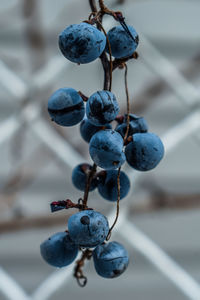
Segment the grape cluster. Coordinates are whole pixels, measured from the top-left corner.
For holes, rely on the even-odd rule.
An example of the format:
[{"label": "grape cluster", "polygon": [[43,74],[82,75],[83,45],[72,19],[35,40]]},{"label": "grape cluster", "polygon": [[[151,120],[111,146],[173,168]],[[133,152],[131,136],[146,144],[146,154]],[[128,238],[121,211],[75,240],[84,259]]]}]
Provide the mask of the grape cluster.
[{"label": "grape cluster", "polygon": [[[148,133],[148,125],[144,118],[128,112],[124,116],[119,116],[119,105],[116,97],[111,91],[106,89],[97,91],[88,97],[70,87],[57,89],[48,100],[48,110],[51,120],[62,126],[73,126],[80,123],[80,133],[82,137],[89,145],[89,152],[94,165],[83,163],[74,167],[72,174],[72,182],[77,189],[84,192],[84,196],[75,203],[68,199],[51,203],[52,213],[61,209],[76,208],[80,210],[68,218],[68,231],[60,232],[55,234],[41,244],[41,255],[46,262],[55,267],[63,267],[73,263],[80,249],[83,257],[77,261],[74,275],[78,281],[85,278],[81,268],[85,259],[93,258],[94,265],[97,273],[101,276],[107,278],[115,278],[124,272],[128,265],[129,257],[125,248],[117,242],[107,242],[110,236],[111,230],[106,217],[100,213],[87,206],[88,193],[96,188],[101,196],[106,200],[119,204],[119,200],[126,197],[130,189],[131,183],[127,175],[120,170],[125,161],[133,168],[140,171],[147,171],[156,167],[164,155],[164,147],[159,137],[153,133]],[[124,67],[125,62],[131,57],[132,58],[139,41],[138,34],[132,26],[127,26],[121,13],[109,12],[121,24],[109,30],[108,34],[105,33],[97,16],[93,12],[93,18],[81,23],[68,26],[59,36],[59,46],[63,55],[72,62],[80,64],[90,63],[103,55],[107,57],[106,51],[116,60],[110,62],[111,68],[114,62],[119,62],[119,67]],[[98,171],[98,168],[104,169]]]}]

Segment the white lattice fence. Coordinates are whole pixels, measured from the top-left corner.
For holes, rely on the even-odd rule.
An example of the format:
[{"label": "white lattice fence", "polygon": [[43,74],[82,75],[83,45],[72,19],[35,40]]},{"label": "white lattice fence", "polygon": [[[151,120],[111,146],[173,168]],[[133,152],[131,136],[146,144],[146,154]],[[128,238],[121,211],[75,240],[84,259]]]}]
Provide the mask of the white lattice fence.
[{"label": "white lattice fence", "polygon": [[[187,117],[171,128],[161,137],[165,146],[165,155],[173,151],[175,147],[187,137],[191,135],[198,137],[200,125],[200,110],[198,109],[199,97],[199,91],[181,75],[177,68],[157,50],[144,35],[140,37],[143,43],[140,55],[144,64],[156,75],[164,80],[173,92],[177,99],[185,105],[190,113]],[[133,249],[137,249],[144,256],[162,273],[189,299],[196,300],[200,300],[200,286],[188,273],[171,258],[157,245],[134,225],[128,220],[128,207],[122,207],[120,219],[115,231],[121,234],[127,241]],[[12,116],[4,122],[0,124],[0,144],[4,143],[15,134],[20,127],[26,124],[36,137],[42,143],[70,169],[80,162],[82,162],[84,158],[74,150],[72,146],[55,131],[46,120],[41,117],[41,104],[31,102],[24,107],[21,112]],[[45,91],[54,81],[59,74],[65,69],[69,67],[67,63],[64,65],[60,56],[55,56],[47,63],[42,70],[34,74],[30,85],[28,85],[16,74],[12,72],[5,63],[1,62],[0,67],[0,75],[1,83],[7,90],[14,99],[20,101],[41,90]],[[32,295],[28,295],[22,287],[18,285],[16,280],[8,275],[3,268],[0,268],[0,291],[7,299],[31,300],[44,300],[49,298],[63,284],[69,282],[72,277],[72,272],[73,266],[69,266],[68,268],[56,271],[49,275],[34,292]],[[128,174],[136,182],[142,174],[135,174],[133,171]],[[113,212],[107,217],[113,221],[115,212]],[[125,235],[124,232],[130,232],[129,236]],[[12,82],[12,86],[8,83]]]}]

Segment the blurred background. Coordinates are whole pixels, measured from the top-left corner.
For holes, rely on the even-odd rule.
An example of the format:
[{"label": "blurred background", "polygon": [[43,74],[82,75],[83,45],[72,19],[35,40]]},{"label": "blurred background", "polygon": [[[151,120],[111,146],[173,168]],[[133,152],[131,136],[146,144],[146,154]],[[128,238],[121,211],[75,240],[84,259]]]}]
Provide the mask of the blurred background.
[{"label": "blurred background", "polygon": [[[39,249],[40,243],[54,233],[66,230],[68,217],[73,211],[64,211],[51,214],[49,204],[53,201],[69,198],[74,202],[83,195],[71,185],[71,170],[80,162],[90,161],[87,144],[80,138],[79,125],[68,128],[62,128],[52,123],[47,113],[47,101],[52,92],[61,87],[72,87],[88,96],[103,87],[103,73],[101,63],[97,60],[87,65],[78,66],[66,60],[61,54],[57,44],[58,35],[67,26],[88,18],[90,11],[88,0],[1,0],[0,16],[0,196],[0,299],[35,300],[52,299],[84,299],[112,299],[163,300],[200,299],[200,241],[199,237],[200,223],[200,137],[199,133],[200,123],[199,93],[200,75],[200,36],[199,1],[177,0],[172,1],[144,0],[104,1],[111,9],[123,11],[127,24],[134,26],[140,37],[140,43],[138,48],[139,60],[128,61],[128,80],[131,102],[131,111],[146,118],[150,131],[160,135],[165,145],[166,153],[164,159],[156,169],[147,173],[136,172],[126,165],[122,169],[127,171],[131,179],[132,187],[128,197],[120,203],[121,208],[128,207],[128,214],[121,217],[121,222],[114,232],[112,239],[123,243],[130,253],[130,265],[126,272],[119,278],[112,280],[103,279],[96,274],[92,262],[86,266],[85,273],[88,278],[88,285],[83,289],[79,288],[72,274],[73,266],[59,271],[48,265],[41,258]],[[126,112],[126,100],[124,86],[124,70],[116,70],[113,74],[113,91],[116,95],[122,112]],[[115,205],[104,200],[95,192],[91,192],[89,200],[89,205],[107,215],[111,212],[115,212]],[[112,19],[105,17],[105,28],[109,29],[116,24]],[[114,215],[110,215],[108,220],[112,223]]]}]

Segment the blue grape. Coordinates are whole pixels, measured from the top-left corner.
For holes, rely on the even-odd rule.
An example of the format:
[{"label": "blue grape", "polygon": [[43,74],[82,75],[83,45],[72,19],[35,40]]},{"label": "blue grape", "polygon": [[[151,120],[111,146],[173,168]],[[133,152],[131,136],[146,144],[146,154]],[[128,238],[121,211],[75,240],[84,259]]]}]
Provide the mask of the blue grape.
[{"label": "blue grape", "polygon": [[[143,117],[139,117],[139,116],[133,114],[129,114],[130,121],[129,123],[129,127],[128,136],[130,136],[136,133],[140,133],[147,132],[148,130],[148,126],[146,121]],[[127,127],[127,116],[126,114],[123,123],[118,125],[115,130],[120,133],[123,139],[126,133]]]},{"label": "blue grape", "polygon": [[81,97],[78,93],[77,91],[72,88],[60,88],[52,94],[48,101],[48,111],[51,117],[52,121],[54,121],[58,124],[64,126],[72,126],[77,124],[84,118],[85,110],[84,103]]},{"label": "blue grape", "polygon": [[92,210],[86,210],[79,212],[71,216],[68,221],[68,226],[69,234],[71,238],[74,242],[75,243],[83,247],[94,247],[103,242],[108,234],[109,228],[108,222],[106,217],[100,213]]},{"label": "blue grape", "polygon": [[93,124],[86,118],[81,122],[80,127],[80,132],[82,137],[85,141],[89,143],[90,141],[90,140],[94,134],[98,131],[102,129],[102,127],[106,127],[103,129],[107,128],[105,129],[110,129],[112,128],[110,124],[106,124],[105,126],[97,126]]},{"label": "blue grape", "polygon": [[105,48],[106,42],[106,38],[103,33],[93,26],[87,23],[83,22],[83,23],[71,25],[64,29],[59,36],[59,46],[62,53],[66,58],[72,62],[77,63],[83,64],[88,63],[93,61],[101,55]]},{"label": "blue grape", "polygon": [[99,245],[94,249],[93,253],[94,265],[97,273],[101,276],[107,278],[114,278],[120,276],[126,269],[128,265],[129,261],[129,256],[127,251],[120,243],[116,242],[110,242],[106,244]]},{"label": "blue grape", "polygon": [[109,91],[103,90],[104,91],[100,91],[96,92],[90,96],[86,104],[86,114],[89,121],[93,124],[97,126],[105,125],[109,123],[114,120],[117,115],[119,111],[119,106],[116,99],[115,95]]},{"label": "blue grape", "polygon": [[[116,170],[106,170],[108,171],[104,171],[100,172],[99,177],[98,190],[102,197],[110,201],[117,201],[118,195],[118,188],[117,181],[118,171]],[[130,181],[127,175],[122,171],[120,173],[120,199],[123,199],[128,193],[130,189]]]},{"label": "blue grape", "polygon": [[68,265],[72,263],[76,257],[78,253],[78,246],[74,244],[70,238],[68,233],[66,232],[58,232],[50,237],[50,238],[44,241],[40,246],[40,248],[41,254],[44,260],[51,265],[57,267],[63,267]]},{"label": "blue grape", "polygon": [[[123,58],[131,56],[135,51],[137,47],[139,42],[139,38],[137,33],[133,27],[132,26],[128,26],[128,28],[133,38],[125,31],[121,25],[114,27],[110,30],[109,31],[107,35],[110,43],[112,56],[116,58]],[[108,48],[108,44],[106,47],[106,51],[109,52]]]},{"label": "blue grape", "polygon": [[133,141],[128,144],[125,150],[126,159],[130,166],[131,166],[137,170],[142,171],[147,171],[152,169],[156,167],[163,157],[164,153],[164,147],[162,142],[158,136],[152,133],[137,133],[133,135]]},{"label": "blue grape", "polygon": [[107,130],[102,130],[98,132],[91,138],[89,146],[89,152],[91,157],[95,163],[96,164],[100,167],[106,169],[116,169],[122,165],[125,161],[125,155],[123,151],[123,140],[121,136],[118,132],[115,131],[110,129],[105,129]]},{"label": "blue grape", "polygon": [[[92,166],[86,163],[85,163],[77,165],[73,170],[72,175],[72,181],[75,187],[80,190],[84,192],[87,182],[88,175],[92,168]],[[97,179],[95,178],[93,178],[90,185],[90,191],[94,190],[97,186]]]}]

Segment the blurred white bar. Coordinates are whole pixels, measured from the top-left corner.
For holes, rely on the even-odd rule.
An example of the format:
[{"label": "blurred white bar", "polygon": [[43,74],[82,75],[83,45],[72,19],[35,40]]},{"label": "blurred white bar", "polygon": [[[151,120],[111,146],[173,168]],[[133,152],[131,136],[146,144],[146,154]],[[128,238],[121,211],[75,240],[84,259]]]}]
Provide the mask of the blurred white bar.
[{"label": "blurred white bar", "polygon": [[[167,131],[167,133],[163,136],[162,140],[164,144],[166,153],[171,150],[182,141],[189,136],[200,137],[199,131],[200,127],[200,111],[198,110],[196,111],[191,113],[176,125]],[[199,145],[200,145],[200,141],[198,140]]]},{"label": "blurred white bar", "polygon": [[[177,124],[168,130],[161,138],[162,141],[164,145],[165,151],[164,158],[171,151],[181,142],[189,136],[197,137],[200,136],[199,134],[200,126],[200,110],[195,111],[191,113]],[[131,180],[134,182],[141,176],[142,176],[142,172],[133,171],[130,167],[127,172]],[[196,140],[199,144],[200,146],[200,140]]]},{"label": "blurred white bar", "polygon": [[0,292],[1,292],[8,298],[6,299],[15,300],[31,300],[31,298],[27,295],[26,294],[24,290],[18,285],[16,281],[12,278],[0,267]]},{"label": "blurred white bar", "polygon": [[0,62],[0,82],[12,96],[18,100],[23,100],[27,95],[28,91],[26,83],[18,76],[11,70],[6,66],[6,64],[1,61]]},{"label": "blurred white bar", "polygon": [[[199,104],[200,98],[200,89],[198,89],[189,82],[181,73],[176,67],[173,63],[172,63],[155,47],[153,45],[150,41],[144,34],[140,34],[140,45],[141,45],[139,53],[139,58],[138,62],[143,63],[154,73],[164,80],[167,85],[171,88],[179,100],[180,100],[185,104],[191,108]],[[111,27],[114,23],[112,19],[106,19],[103,25],[107,28]]]},{"label": "blurred white bar", "polygon": [[185,296],[192,300],[200,300],[200,287],[198,283],[181,267],[171,258],[154,242],[140,230],[126,219],[122,226],[118,231],[127,241],[132,247],[136,249],[142,254],[162,273],[176,286],[182,291]]},{"label": "blurred white bar", "polygon": [[[7,1],[0,1],[2,2],[1,5],[1,9],[0,11],[1,17],[5,17],[8,20],[7,16],[5,15],[10,12],[8,12],[8,11],[14,8],[15,8],[18,3],[18,0],[12,0]],[[10,23],[12,23],[11,21]]]},{"label": "blurred white bar", "polygon": [[38,121],[32,124],[30,128],[33,133],[48,147],[48,149],[52,151],[56,157],[60,159],[66,166],[70,167],[70,169],[73,169],[75,165],[82,163],[86,160],[86,159],[81,156],[67,141],[56,133],[56,132],[48,123],[41,119],[36,120]]},{"label": "blurred white bar", "polygon": [[169,61],[166,57],[161,54],[157,48],[153,46],[153,45],[144,35],[140,35],[140,41],[142,45],[139,54],[142,60],[155,74],[159,75],[173,91],[179,100],[183,102],[188,106],[192,108],[199,103],[200,99],[200,89],[195,88],[179,71],[174,64]]},{"label": "blurred white bar", "polygon": [[67,283],[73,276],[74,264],[70,264],[72,265],[65,267],[67,268],[60,269],[53,272],[52,273],[52,274],[45,279],[34,292],[31,297],[32,300],[45,300],[47,299],[59,289],[64,283],[65,282]]},{"label": "blurred white bar", "polygon": [[1,127],[0,136],[0,144],[3,144],[7,139],[11,138],[14,133],[20,128],[22,122],[20,122],[19,117],[15,116],[13,116],[0,123],[0,129]]},{"label": "blurred white bar", "polygon": [[70,64],[72,67],[72,63],[66,59],[60,54],[60,55],[55,56],[50,60],[47,63],[43,68],[34,74],[33,79],[31,82],[31,89],[41,90],[46,88],[45,87],[51,84],[55,81],[56,83],[56,80],[61,72],[70,67]]},{"label": "blurred white bar", "polygon": [[16,114],[4,121],[0,123],[0,129],[1,127],[0,136],[0,144],[4,143],[7,139],[11,138],[14,133],[26,122],[27,122],[30,124],[37,118],[38,118],[41,112],[41,109],[39,105],[34,103],[32,104],[30,104],[25,107],[20,114],[16,115]]},{"label": "blurred white bar", "polygon": [[31,79],[30,85],[26,83],[9,68],[4,62],[0,61],[0,82],[13,97],[17,100],[21,101],[28,97],[29,92],[33,93],[34,91],[43,90],[49,86],[54,82],[61,72],[68,68],[73,64],[68,61],[60,54],[60,55],[55,56],[47,62],[45,66],[35,73]]},{"label": "blurred white bar", "polygon": [[[60,72],[70,66],[70,62],[66,61],[64,64],[63,59],[61,56],[56,56],[45,65],[47,66],[37,72],[33,77],[32,81],[32,85],[28,88],[22,79],[18,76],[11,70],[0,60],[0,81],[2,85],[6,88],[15,99],[21,101],[28,97],[28,93],[31,91],[44,89],[54,81]],[[0,144],[4,142],[14,134],[20,127],[23,123],[21,119],[26,116],[26,111],[31,110],[35,111],[33,104],[28,104],[18,115],[14,114],[9,118],[7,120],[0,123]],[[39,109],[40,102],[39,104],[37,109]]]}]

